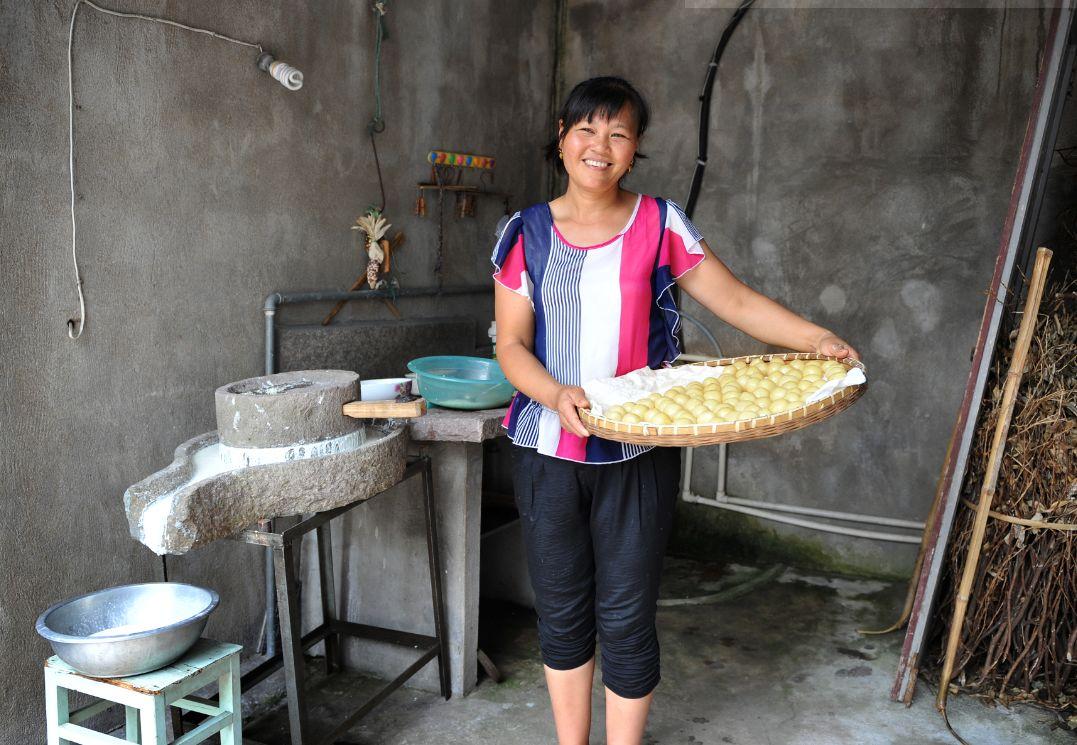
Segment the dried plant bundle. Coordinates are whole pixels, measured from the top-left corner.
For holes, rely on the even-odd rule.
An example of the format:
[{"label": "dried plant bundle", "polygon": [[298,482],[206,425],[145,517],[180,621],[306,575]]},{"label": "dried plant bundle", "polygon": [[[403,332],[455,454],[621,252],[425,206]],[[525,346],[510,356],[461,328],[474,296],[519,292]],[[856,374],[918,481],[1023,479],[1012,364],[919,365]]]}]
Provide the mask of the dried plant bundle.
[{"label": "dried plant bundle", "polygon": [[[1017,395],[977,573],[972,588],[952,685],[959,690],[1007,705],[1016,701],[1039,704],[1073,718],[1077,711],[1077,529],[1077,453],[1077,292],[1077,283],[1065,282],[1061,289],[1047,290],[1028,355],[1027,367]],[[957,585],[970,541],[976,502],[984,480],[992,436],[1000,413],[1003,382],[1013,354],[1013,338],[998,352],[983,402],[963,486],[963,504],[959,506],[949,544],[937,618],[949,619],[954,608]],[[937,623],[929,676],[937,681],[942,660],[945,623]]]}]

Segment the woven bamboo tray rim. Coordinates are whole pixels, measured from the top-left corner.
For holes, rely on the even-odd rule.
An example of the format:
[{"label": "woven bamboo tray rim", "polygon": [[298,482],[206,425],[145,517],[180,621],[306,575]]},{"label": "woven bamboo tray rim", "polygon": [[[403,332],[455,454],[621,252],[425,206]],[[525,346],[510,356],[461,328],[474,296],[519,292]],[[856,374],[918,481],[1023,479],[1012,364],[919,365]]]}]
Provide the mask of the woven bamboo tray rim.
[{"label": "woven bamboo tray rim", "polygon": [[[578,409],[583,425],[591,434],[604,438],[633,444],[667,446],[699,446],[757,439],[779,435],[802,428],[831,417],[847,408],[864,393],[867,384],[857,384],[840,390],[824,399],[787,411],[746,420],[721,423],[685,425],[634,424],[617,422],[593,415],[586,409]],[[690,363],[699,366],[728,366],[739,360],[748,361],[829,360],[839,362],[848,369],[855,367],[866,369],[860,361],[802,352],[739,356]]]}]

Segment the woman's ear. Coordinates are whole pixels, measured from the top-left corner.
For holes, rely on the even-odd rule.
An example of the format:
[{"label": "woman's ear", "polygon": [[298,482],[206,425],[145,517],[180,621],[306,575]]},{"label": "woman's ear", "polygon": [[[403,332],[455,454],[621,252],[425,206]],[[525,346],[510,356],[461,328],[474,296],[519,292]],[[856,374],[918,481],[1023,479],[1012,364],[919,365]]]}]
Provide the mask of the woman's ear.
[{"label": "woman's ear", "polygon": [[565,133],[564,128],[563,119],[558,119],[558,140],[560,141],[564,139],[564,135]]}]

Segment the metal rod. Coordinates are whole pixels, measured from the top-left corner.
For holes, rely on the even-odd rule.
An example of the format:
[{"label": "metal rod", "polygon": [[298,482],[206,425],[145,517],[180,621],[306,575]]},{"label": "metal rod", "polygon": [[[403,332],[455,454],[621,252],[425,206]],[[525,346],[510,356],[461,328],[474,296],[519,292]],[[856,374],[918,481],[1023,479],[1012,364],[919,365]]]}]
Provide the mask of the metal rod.
[{"label": "metal rod", "polygon": [[333,631],[354,638],[370,640],[418,649],[435,649],[439,645],[436,637],[417,633],[341,620],[337,620],[333,625]]},{"label": "metal rod", "polygon": [[[283,656],[279,653],[273,657],[263,661],[253,668],[242,675],[241,680],[241,689],[246,691],[266,679],[283,666]],[[301,645],[303,650],[307,650],[327,637],[334,630],[323,624],[301,636]]]},{"label": "metal rod", "polygon": [[[265,601],[264,630],[265,654],[271,658],[276,656],[278,650],[277,641],[277,619],[275,597],[275,583],[274,556],[272,547],[268,547],[264,553],[264,573],[265,577],[264,588]],[[273,523],[271,519],[259,521],[259,528],[266,534],[273,534]]]},{"label": "metal rod", "polygon": [[683,497],[684,501],[708,505],[782,523],[853,537],[904,543],[919,543],[921,537],[917,535],[906,535],[863,530],[830,524],[772,513],[752,507],[746,507],[690,494]]},{"label": "metal rod", "polygon": [[274,550],[277,599],[281,619],[280,628],[290,734],[292,745],[304,745],[305,717],[306,713],[304,683],[305,674],[302,642],[298,635],[300,628],[300,614],[298,592],[295,574],[295,558],[292,544],[286,543],[280,550]]},{"label": "metal rod", "polygon": [[[317,528],[316,534],[323,623],[332,627],[337,618],[336,595],[332,550],[331,527],[327,522]],[[339,633],[335,631],[325,639],[325,671],[328,676],[336,669],[342,669],[342,645]]]},{"label": "metal rod", "polygon": [[346,732],[358,721],[430,661],[437,657],[437,652],[434,648],[424,654],[398,676],[383,687],[354,712],[338,725],[320,742],[324,745],[330,745],[335,742],[337,738]]}]

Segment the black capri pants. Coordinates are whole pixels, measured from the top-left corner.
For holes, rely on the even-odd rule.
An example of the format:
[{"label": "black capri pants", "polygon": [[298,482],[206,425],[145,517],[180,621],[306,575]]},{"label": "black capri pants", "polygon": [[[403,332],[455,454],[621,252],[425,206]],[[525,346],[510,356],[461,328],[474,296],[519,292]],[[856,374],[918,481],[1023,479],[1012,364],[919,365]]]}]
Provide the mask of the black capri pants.
[{"label": "black capri pants", "polygon": [[534,593],[543,663],[555,670],[570,670],[585,664],[594,656],[596,632],[600,644],[603,682],[613,693],[626,698],[644,698],[660,681],[659,648],[654,622],[662,562],[671,527],[679,479],[679,448],[655,448],[627,461],[609,464],[585,464],[542,455],[532,448],[514,446],[514,485]]}]

